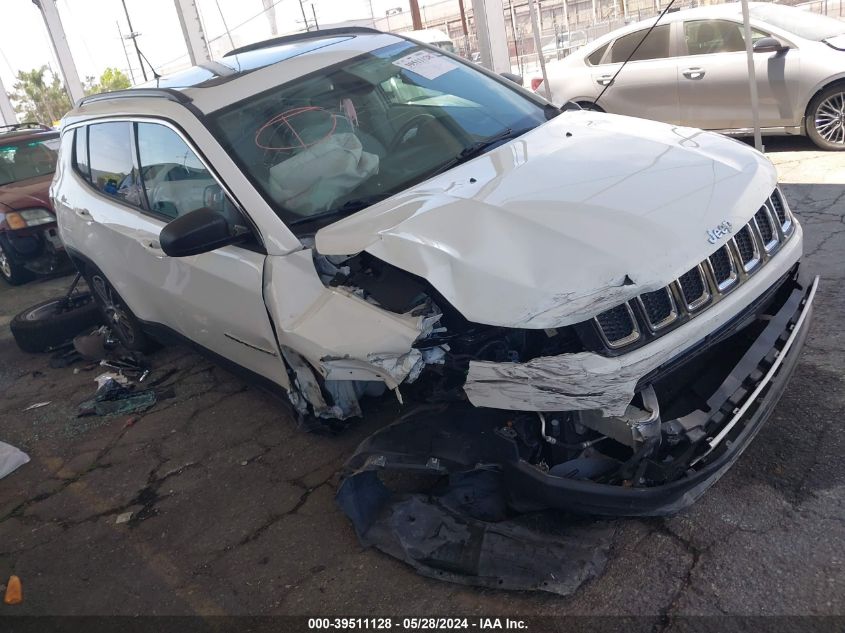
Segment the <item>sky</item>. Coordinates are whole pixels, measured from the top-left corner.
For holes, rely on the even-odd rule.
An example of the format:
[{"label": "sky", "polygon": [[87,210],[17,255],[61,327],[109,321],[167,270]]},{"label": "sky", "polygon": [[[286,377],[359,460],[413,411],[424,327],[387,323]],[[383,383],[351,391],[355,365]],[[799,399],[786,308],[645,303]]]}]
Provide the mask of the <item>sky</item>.
[{"label": "sky", "polygon": [[[130,42],[122,42],[117,27],[125,36],[129,30],[120,0],[56,0],[71,50],[81,78],[93,75],[96,79],[106,67],[118,67],[129,75],[130,67],[138,83],[142,81],[138,59]],[[30,0],[0,0],[2,15],[0,22],[0,77],[7,92],[12,92],[16,72],[47,65],[58,71],[40,11]],[[133,28],[139,35],[137,41],[143,53],[160,72],[171,72],[187,65],[188,58],[173,0],[126,0]],[[262,0],[196,0],[208,39],[212,41],[212,53],[220,54],[232,48],[225,32],[223,18],[228,26],[236,46],[272,37]],[[407,0],[301,0],[310,19],[312,3],[318,22],[326,23],[370,17],[371,1],[374,14],[383,16],[386,9],[400,6],[408,10]],[[300,0],[276,0],[275,11],[279,34],[303,30]]]}]

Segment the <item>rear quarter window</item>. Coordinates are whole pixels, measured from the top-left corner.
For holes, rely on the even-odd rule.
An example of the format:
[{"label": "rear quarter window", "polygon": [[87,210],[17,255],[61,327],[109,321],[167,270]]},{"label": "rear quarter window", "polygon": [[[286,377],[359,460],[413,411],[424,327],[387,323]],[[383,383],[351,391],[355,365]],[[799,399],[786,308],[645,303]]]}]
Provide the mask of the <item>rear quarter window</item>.
[{"label": "rear quarter window", "polygon": [[587,57],[587,64],[594,66],[600,64],[610,44],[611,43],[607,43],[597,49]]},{"label": "rear quarter window", "polygon": [[88,152],[87,127],[82,126],[74,131],[74,166],[79,173],[90,181],[90,170]]}]

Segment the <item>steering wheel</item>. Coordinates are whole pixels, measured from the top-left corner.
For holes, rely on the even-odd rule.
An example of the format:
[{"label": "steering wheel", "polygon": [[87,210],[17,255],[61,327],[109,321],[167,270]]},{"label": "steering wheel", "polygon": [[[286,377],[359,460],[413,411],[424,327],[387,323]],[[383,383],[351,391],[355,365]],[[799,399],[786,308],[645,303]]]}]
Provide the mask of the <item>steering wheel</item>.
[{"label": "steering wheel", "polygon": [[422,113],[414,116],[405,123],[401,127],[392,140],[390,147],[390,154],[399,149],[410,140],[418,138],[416,134],[406,139],[412,130],[417,129],[427,124],[436,120],[436,117],[427,113]]}]

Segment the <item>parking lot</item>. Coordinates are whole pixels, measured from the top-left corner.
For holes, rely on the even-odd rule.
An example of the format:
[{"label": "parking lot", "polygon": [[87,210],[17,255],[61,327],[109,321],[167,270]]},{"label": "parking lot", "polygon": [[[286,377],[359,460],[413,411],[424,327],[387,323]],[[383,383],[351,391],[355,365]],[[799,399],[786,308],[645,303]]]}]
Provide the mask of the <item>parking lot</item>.
[{"label": "parking lot", "polygon": [[[0,284],[0,417],[3,421],[2,439],[26,451],[33,461],[0,482],[0,579],[16,573],[24,584],[24,604],[0,610],[22,614],[270,614],[369,615],[410,614],[607,615],[833,614],[845,612],[845,474],[843,470],[845,395],[845,332],[840,324],[845,310],[845,154],[816,152],[808,140],[766,139],[771,159],[777,163],[785,193],[805,228],[805,266],[822,277],[813,326],[796,374],[771,419],[733,469],[691,509],[671,519],[614,520],[609,562],[603,574],[566,599],[550,594],[482,590],[425,579],[397,560],[359,545],[350,523],[333,502],[340,468],[359,442],[402,411],[391,399],[337,437],[317,436],[298,429],[285,404],[248,385],[183,347],[168,347],[152,354],[150,381],[163,396],[156,406],[130,424],[126,416],[76,418],[77,405],[94,393],[97,370],[51,369],[48,355],[28,355],[17,349],[6,325],[19,310],[62,291],[70,278],[51,279],[16,288]],[[125,512],[133,512],[128,523],[115,522]],[[49,405],[24,411],[38,401]]]}]

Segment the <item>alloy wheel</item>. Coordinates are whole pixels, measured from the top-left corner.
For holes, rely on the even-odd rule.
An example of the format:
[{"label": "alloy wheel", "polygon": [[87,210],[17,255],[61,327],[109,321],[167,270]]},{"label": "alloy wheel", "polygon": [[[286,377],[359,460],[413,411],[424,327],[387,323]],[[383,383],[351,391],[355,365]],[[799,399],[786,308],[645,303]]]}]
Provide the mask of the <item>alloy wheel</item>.
[{"label": "alloy wheel", "polygon": [[9,259],[3,248],[2,244],[0,244],[0,273],[9,280],[12,276],[11,262]]},{"label": "alloy wheel", "polygon": [[828,142],[839,145],[845,145],[845,92],[839,92],[830,95],[818,105],[814,117],[814,121],[816,130],[821,137]]},{"label": "alloy wheel", "polygon": [[135,340],[135,332],[124,307],[122,305],[113,290],[110,284],[100,275],[94,275],[91,280],[93,288],[100,302],[106,317],[108,324],[116,330],[119,337],[123,342],[129,345],[133,344]]}]

